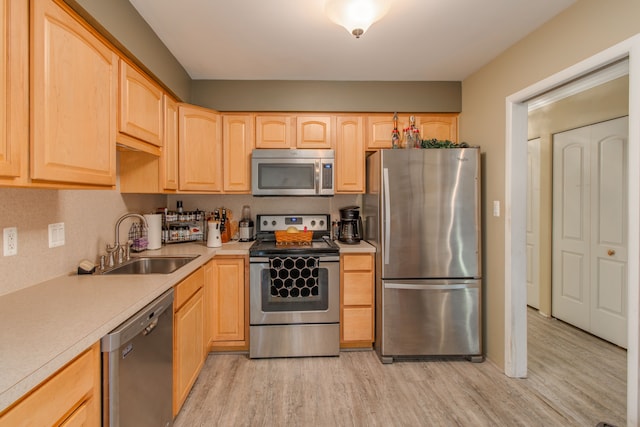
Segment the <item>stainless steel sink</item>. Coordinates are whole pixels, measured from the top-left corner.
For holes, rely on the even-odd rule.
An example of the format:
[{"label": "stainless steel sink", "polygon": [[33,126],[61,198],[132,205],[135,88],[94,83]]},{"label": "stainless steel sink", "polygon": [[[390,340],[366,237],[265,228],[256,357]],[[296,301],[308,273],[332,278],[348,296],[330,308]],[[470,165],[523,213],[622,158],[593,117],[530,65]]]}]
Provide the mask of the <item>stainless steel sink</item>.
[{"label": "stainless steel sink", "polygon": [[185,256],[154,256],[134,257],[124,263],[112,268],[101,271],[97,270],[97,274],[130,274],[134,275],[147,274],[170,274],[199,256],[200,255],[189,255]]}]

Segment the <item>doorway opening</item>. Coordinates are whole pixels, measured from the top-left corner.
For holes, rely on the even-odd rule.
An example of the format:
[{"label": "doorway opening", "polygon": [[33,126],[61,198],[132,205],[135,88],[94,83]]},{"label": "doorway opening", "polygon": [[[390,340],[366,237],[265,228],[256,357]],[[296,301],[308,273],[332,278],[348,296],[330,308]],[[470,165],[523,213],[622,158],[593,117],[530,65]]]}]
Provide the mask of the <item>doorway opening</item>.
[{"label": "doorway opening", "polygon": [[[635,165],[640,163],[640,68],[640,35],[637,35],[508,97],[506,113],[507,132],[505,151],[506,186],[505,203],[506,210],[505,233],[505,373],[512,377],[525,377],[527,373],[526,282],[526,194],[527,136],[528,114],[527,101],[554,88],[626,57],[630,60],[629,89],[628,198],[628,220],[627,235],[629,260],[640,259],[640,172]],[[630,262],[627,272],[628,294],[627,410],[627,423],[635,423],[640,418],[638,399],[640,395],[640,380],[637,375],[640,362],[638,355],[639,315],[638,310],[640,273],[637,262]]]}]

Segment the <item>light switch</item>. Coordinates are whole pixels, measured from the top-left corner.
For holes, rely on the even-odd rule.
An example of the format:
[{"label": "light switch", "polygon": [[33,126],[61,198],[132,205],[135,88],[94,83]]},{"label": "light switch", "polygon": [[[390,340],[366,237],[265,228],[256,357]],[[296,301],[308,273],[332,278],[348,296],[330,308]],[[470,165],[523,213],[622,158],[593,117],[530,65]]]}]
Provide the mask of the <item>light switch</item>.
[{"label": "light switch", "polygon": [[500,201],[493,201],[493,216],[496,217],[500,217]]},{"label": "light switch", "polygon": [[62,246],[65,244],[65,240],[64,223],[57,223],[53,224],[49,224],[48,228],[49,242],[49,248],[52,248]]}]

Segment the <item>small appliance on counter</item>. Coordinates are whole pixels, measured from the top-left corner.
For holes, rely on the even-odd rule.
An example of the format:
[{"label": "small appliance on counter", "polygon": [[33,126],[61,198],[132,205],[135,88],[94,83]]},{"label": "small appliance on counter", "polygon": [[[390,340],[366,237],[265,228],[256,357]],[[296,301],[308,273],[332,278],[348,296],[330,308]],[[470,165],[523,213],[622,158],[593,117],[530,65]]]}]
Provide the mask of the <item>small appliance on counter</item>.
[{"label": "small appliance on counter", "polygon": [[210,220],[206,223],[208,224],[207,235],[207,247],[218,247],[222,246],[221,236],[220,229],[220,221],[214,220]]},{"label": "small appliance on counter", "polygon": [[360,217],[358,206],[349,206],[340,209],[340,219],[338,231],[338,240],[343,243],[350,244],[359,244],[362,238],[362,220]]},{"label": "small appliance on counter", "polygon": [[239,223],[239,241],[246,242],[254,240],[254,223],[251,218],[251,213],[249,205],[244,205],[242,211],[242,218]]}]

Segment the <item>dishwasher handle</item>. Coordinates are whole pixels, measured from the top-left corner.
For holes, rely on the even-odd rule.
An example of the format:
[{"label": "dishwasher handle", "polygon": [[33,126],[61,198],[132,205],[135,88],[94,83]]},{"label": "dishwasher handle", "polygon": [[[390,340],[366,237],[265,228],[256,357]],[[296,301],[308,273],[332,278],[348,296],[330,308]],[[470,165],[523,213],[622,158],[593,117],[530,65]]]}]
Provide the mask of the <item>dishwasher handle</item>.
[{"label": "dishwasher handle", "polygon": [[156,327],[158,323],[158,318],[156,317],[149,325],[144,328],[143,332],[142,332],[144,336],[149,335]]}]

